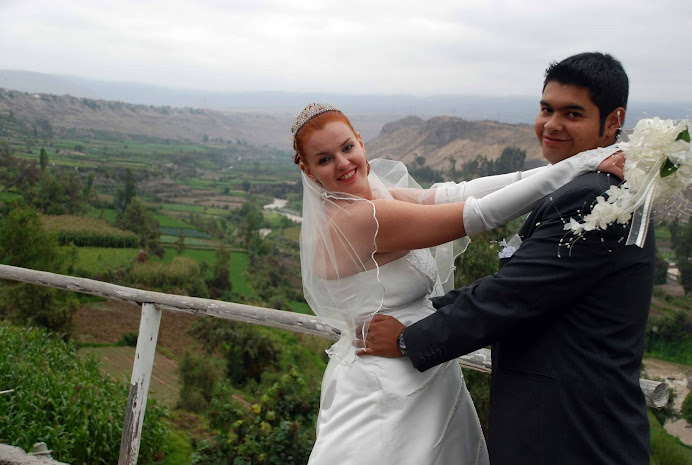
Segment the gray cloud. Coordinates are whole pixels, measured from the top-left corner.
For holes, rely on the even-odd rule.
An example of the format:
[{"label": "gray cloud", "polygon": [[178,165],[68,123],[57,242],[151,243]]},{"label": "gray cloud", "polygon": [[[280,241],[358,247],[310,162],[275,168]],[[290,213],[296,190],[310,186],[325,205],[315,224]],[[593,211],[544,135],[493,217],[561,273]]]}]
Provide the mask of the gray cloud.
[{"label": "gray cloud", "polygon": [[0,4],[0,53],[3,67],[110,80],[141,82],[173,87],[231,91],[269,90],[430,95],[436,94],[535,95],[547,63],[581,51],[608,51],[623,61],[632,81],[632,99],[692,100],[692,75],[690,33],[692,29],[692,5],[688,2],[632,0],[626,3],[587,0],[578,2],[498,1],[396,1],[252,0],[199,0],[192,2],[181,0],[64,0],[6,0]]}]

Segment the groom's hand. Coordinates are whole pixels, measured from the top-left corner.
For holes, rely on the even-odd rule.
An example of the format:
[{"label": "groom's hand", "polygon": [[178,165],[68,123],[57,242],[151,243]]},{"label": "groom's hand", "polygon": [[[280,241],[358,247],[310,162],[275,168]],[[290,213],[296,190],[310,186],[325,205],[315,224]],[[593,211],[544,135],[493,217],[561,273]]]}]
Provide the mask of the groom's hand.
[{"label": "groom's hand", "polygon": [[358,353],[358,355],[373,355],[394,358],[403,356],[397,341],[399,334],[404,330],[405,326],[400,322],[392,317],[384,315],[375,315],[369,323],[366,339],[366,348]]},{"label": "groom's hand", "polygon": [[625,156],[622,151],[619,151],[607,158],[598,166],[597,170],[603,172],[615,175],[620,179],[624,179],[624,172]]}]

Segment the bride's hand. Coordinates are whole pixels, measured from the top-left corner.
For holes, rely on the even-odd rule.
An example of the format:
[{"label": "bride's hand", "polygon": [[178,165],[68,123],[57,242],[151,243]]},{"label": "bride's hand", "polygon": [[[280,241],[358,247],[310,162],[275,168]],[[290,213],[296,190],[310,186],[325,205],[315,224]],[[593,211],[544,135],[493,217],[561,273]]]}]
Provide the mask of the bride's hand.
[{"label": "bride's hand", "polygon": [[370,322],[368,328],[366,338],[366,348],[357,352],[358,356],[367,355],[373,355],[394,358],[404,356],[399,348],[397,340],[400,333],[404,330],[405,326],[393,317],[384,315],[375,315]]},{"label": "bride's hand", "polygon": [[619,151],[607,158],[598,165],[598,171],[608,173],[616,176],[620,179],[624,179],[624,172],[625,156],[622,151]]}]

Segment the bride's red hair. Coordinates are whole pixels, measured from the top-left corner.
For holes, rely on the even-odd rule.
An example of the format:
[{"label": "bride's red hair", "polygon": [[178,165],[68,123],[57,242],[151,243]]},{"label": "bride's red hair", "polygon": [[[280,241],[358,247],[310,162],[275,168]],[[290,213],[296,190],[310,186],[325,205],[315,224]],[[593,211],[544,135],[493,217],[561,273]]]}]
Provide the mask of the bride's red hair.
[{"label": "bride's red hair", "polygon": [[301,157],[300,155],[304,149],[305,145],[314,132],[322,129],[328,124],[332,122],[342,122],[346,124],[356,136],[357,134],[350,121],[341,111],[335,110],[331,110],[318,114],[309,120],[299,129],[294,138],[294,143],[293,143],[295,152],[294,159],[294,163],[299,164]]}]

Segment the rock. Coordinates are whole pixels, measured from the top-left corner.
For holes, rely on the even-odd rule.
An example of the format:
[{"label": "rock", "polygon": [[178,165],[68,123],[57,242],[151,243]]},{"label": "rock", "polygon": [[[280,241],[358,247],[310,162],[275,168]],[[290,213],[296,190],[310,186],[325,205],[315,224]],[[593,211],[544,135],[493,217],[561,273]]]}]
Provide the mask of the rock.
[{"label": "rock", "polygon": [[56,461],[49,458],[43,458],[39,456],[30,455],[20,448],[11,446],[6,444],[0,444],[0,465],[68,465],[61,462]]}]

